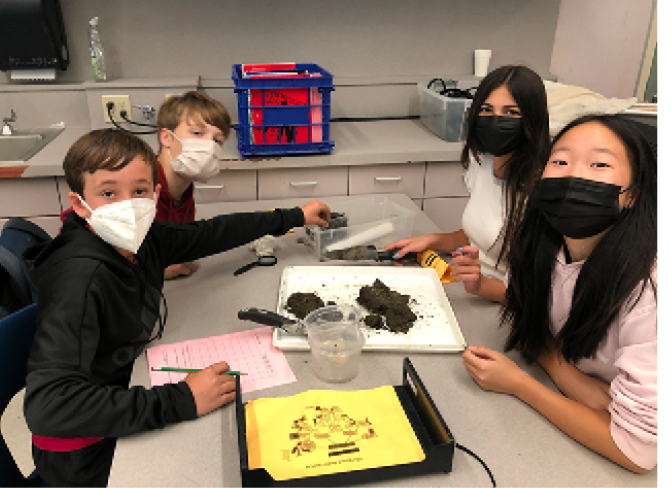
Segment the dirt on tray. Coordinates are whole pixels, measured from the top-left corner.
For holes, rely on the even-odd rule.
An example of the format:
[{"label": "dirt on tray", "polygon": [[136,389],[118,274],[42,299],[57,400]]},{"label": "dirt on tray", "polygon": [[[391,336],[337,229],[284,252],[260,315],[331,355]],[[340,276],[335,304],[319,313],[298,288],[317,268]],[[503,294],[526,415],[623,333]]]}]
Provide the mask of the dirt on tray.
[{"label": "dirt on tray", "polygon": [[325,305],[322,299],[314,293],[302,293],[298,292],[290,295],[287,300],[286,309],[300,319],[303,319],[311,312],[325,306]]},{"label": "dirt on tray", "polygon": [[361,245],[339,250],[328,252],[326,253],[326,257],[330,259],[355,261],[376,259],[378,253],[375,246],[365,246]]},{"label": "dirt on tray", "polygon": [[[360,287],[357,302],[365,308],[369,313],[364,319],[365,325],[373,329],[382,330],[388,330],[395,333],[407,333],[414,324],[417,318],[408,305],[411,299],[410,295],[405,295],[392,290],[377,278],[373,285]],[[296,292],[290,295],[287,300],[286,309],[298,318],[303,319],[311,312],[325,306],[324,302],[317,294]],[[335,305],[334,301],[330,301],[325,305]]]},{"label": "dirt on tray", "polygon": [[[391,289],[378,279],[376,279],[372,286],[363,286],[360,291],[357,301],[372,314],[363,319],[367,326],[377,329],[387,329],[393,332],[400,333],[407,333],[414,323],[417,317],[410,309],[408,304],[410,300],[410,295],[404,295]],[[385,320],[382,320],[382,315]]]}]

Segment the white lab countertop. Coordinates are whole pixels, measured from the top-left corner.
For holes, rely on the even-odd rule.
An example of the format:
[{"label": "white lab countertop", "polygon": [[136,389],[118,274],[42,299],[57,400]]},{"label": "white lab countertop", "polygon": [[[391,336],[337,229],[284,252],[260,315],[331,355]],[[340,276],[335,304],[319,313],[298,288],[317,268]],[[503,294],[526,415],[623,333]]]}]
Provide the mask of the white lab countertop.
[{"label": "white lab countertop", "polygon": [[[220,169],[237,170],[251,170],[273,168],[303,168],[350,165],[361,165],[434,161],[456,161],[460,158],[463,145],[461,142],[450,143],[440,139],[423,126],[419,120],[386,120],[366,122],[336,122],[331,124],[331,140],[335,141],[335,146],[331,154],[311,154],[295,156],[267,156],[251,159],[243,159],[238,152],[235,130],[233,128],[224,146],[224,156],[220,164]],[[18,166],[27,166],[21,177],[63,176],[62,164],[64,157],[72,144],[91,129],[86,127],[67,127],[54,140],[23,165],[12,163],[0,163],[0,170]],[[157,148],[157,136],[153,134],[140,136],[155,149]]]},{"label": "white lab countertop", "polygon": [[[572,440],[529,406],[513,397],[481,390],[466,372],[459,353],[385,353],[366,351],[362,356],[359,376],[347,383],[334,385],[316,379],[308,363],[309,352],[284,352],[296,378],[296,382],[243,394],[243,402],[258,398],[288,396],[312,389],[354,390],[402,384],[402,357],[409,357],[454,437],[454,441],[473,451],[487,463],[499,486],[657,486],[657,469],[639,476],[629,472]],[[278,265],[271,267],[257,267],[239,276],[233,276],[234,270],[255,258],[247,245],[199,261],[200,268],[193,276],[165,283],[164,291],[169,309],[167,326],[159,345],[246,330],[259,325],[237,319],[237,312],[243,308],[255,307],[273,310],[277,307],[280,278],[284,266],[321,265],[311,249],[296,241],[303,231],[297,228],[296,233],[278,237]],[[119,439],[109,481],[109,486],[241,486],[235,408],[232,403],[196,420]],[[507,334],[498,324],[499,305],[467,294],[459,282],[442,285],[468,344],[485,346],[501,351]],[[455,450],[452,472],[419,476],[371,484],[389,486],[490,486],[490,480],[480,463],[460,450]],[[295,206],[306,202],[301,199],[198,205],[199,219],[223,213]],[[436,232],[437,227],[406,195],[386,195],[396,203],[415,211],[414,235]],[[132,385],[150,386],[146,357],[142,354],[136,361],[131,380]],[[517,353],[509,353],[510,357],[541,382],[553,389],[552,383],[538,365],[525,365]],[[321,199],[337,212],[337,203],[349,197],[332,197]]]},{"label": "white lab countertop", "polygon": [[[432,133],[418,119],[382,120],[359,122],[331,122],[331,138],[336,144],[331,154],[313,154],[282,156],[261,156],[245,160],[238,151],[236,131],[232,128],[228,139],[224,145],[224,155],[220,163],[221,170],[247,170],[289,168],[304,168],[338,166],[350,166],[435,161],[459,161],[463,147],[463,142],[446,142]],[[17,171],[23,177],[63,176],[62,163],[65,155],[72,144],[80,137],[91,130],[89,127],[67,127],[53,141],[24,164],[0,162],[0,170],[6,171],[17,167],[27,167],[23,172]],[[649,111],[637,111],[632,109],[624,112],[634,118],[638,116],[654,120],[656,113],[650,115]],[[140,136],[156,150],[158,146],[156,133]]]}]

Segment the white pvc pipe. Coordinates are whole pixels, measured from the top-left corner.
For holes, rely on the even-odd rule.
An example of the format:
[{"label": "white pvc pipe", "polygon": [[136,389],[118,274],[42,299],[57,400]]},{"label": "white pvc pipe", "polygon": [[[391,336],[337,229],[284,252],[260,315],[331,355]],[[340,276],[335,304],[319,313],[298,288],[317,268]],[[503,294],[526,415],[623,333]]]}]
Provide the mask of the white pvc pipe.
[{"label": "white pvc pipe", "polygon": [[368,243],[393,232],[395,228],[391,222],[387,221],[380,224],[372,228],[359,233],[325,247],[324,251],[329,252],[348,248]]}]

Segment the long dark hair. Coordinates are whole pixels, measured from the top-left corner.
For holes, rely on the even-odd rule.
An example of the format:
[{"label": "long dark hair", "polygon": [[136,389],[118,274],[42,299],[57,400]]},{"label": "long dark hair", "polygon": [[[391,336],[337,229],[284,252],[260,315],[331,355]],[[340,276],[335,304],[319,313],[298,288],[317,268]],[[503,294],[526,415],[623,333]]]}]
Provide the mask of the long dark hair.
[{"label": "long dark hair", "polygon": [[532,195],[520,225],[514,234],[509,257],[510,278],[503,303],[501,325],[510,324],[511,328],[504,350],[519,349],[524,359],[532,363],[554,341],[566,360],[575,362],[582,358],[593,357],[619,311],[630,297],[637,302],[648,283],[656,295],[656,285],[652,278],[657,254],[657,165],[655,152],[637,124],[617,115],[586,115],[570,123],[554,139],[553,145],[569,130],[585,123],[596,122],[611,130],[625,146],[632,173],[630,191],[634,201],[632,206],[621,211],[618,219],[598,243],[582,266],[574,289],[570,313],[566,323],[553,340],[550,319],[552,278],[558,253],[564,244],[563,236],[550,226],[542,214],[534,207]]},{"label": "long dark hair", "polygon": [[502,249],[497,259],[497,266],[503,260],[507,260],[513,232],[521,220],[525,202],[529,195],[534,182],[549,155],[550,138],[549,133],[549,120],[545,87],[539,75],[525,66],[513,65],[506,65],[491,71],[481,82],[474,97],[467,120],[467,135],[461,158],[463,168],[468,169],[471,155],[480,165],[479,148],[476,138],[476,125],[481,107],[492,91],[505,85],[520,109],[525,140],[513,153],[505,166],[504,188],[505,194],[505,222],[499,237],[502,241]]}]

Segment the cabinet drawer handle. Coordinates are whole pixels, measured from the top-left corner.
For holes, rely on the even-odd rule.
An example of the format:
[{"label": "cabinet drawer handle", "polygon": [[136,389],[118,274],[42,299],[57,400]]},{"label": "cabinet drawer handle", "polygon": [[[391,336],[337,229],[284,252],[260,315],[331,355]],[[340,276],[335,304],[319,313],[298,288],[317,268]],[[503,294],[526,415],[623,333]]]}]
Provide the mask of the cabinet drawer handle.
[{"label": "cabinet drawer handle", "polygon": [[375,181],[383,182],[384,181],[401,181],[402,179],[402,177],[401,176],[397,176],[383,177],[377,176],[373,179],[375,179]]},{"label": "cabinet drawer handle", "polygon": [[294,181],[290,182],[290,186],[294,187],[311,186],[317,186],[317,181],[294,182],[292,182]]},{"label": "cabinet drawer handle", "polygon": [[221,184],[217,185],[194,185],[196,189],[222,189],[224,188],[224,184]]}]

